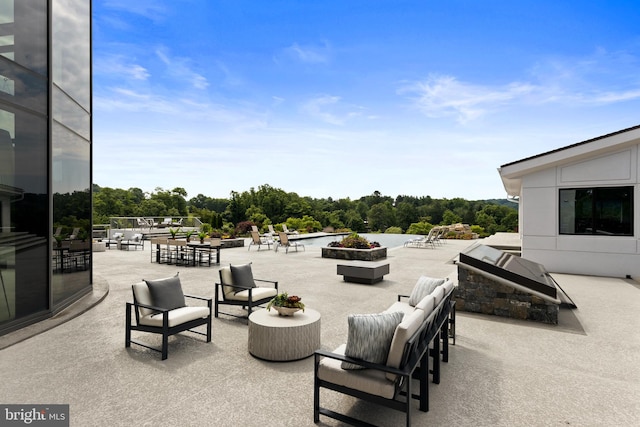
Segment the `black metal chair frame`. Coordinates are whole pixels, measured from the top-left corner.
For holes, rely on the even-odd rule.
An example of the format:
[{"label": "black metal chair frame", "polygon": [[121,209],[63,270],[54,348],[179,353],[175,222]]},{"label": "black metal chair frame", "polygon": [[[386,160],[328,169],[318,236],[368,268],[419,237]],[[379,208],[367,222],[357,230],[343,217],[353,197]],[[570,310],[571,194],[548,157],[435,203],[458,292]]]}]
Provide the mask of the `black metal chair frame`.
[{"label": "black metal chair frame", "polygon": [[[314,355],[314,423],[318,423],[322,415],[356,426],[376,427],[371,424],[320,406],[320,388],[324,388],[352,396],[365,401],[400,411],[405,413],[406,427],[411,426],[411,400],[407,395],[419,401],[419,409],[424,412],[429,411],[428,394],[428,373],[432,373],[433,383],[440,384],[440,354],[444,362],[448,362],[448,342],[450,322],[449,317],[451,312],[454,308],[455,302],[451,300],[452,292],[445,296],[439,305],[434,309],[435,315],[429,316],[414,335],[410,338],[405,346],[402,361],[398,369],[389,367],[385,365],[371,363],[323,350],[315,350]],[[364,366],[364,367],[398,375],[396,382],[397,392],[393,399],[390,399],[319,379],[318,374],[319,363],[323,356]],[[413,394],[411,378],[419,381],[419,394]],[[432,360],[434,370],[428,371],[429,356]],[[440,344],[443,340],[442,351]]]},{"label": "black metal chair frame", "polygon": [[[185,298],[189,298],[204,301],[206,301],[209,309],[209,315],[205,318],[196,319],[171,327],[168,326],[168,313],[172,311],[140,303],[137,302],[134,293],[134,303],[126,302],[126,326],[125,347],[129,347],[133,343],[152,350],[160,352],[164,361],[168,356],[168,340],[169,336],[182,332],[187,331],[204,336],[206,336],[206,342],[211,342],[212,332],[212,299],[191,295],[185,294]],[[163,326],[159,327],[154,326],[142,325],[139,322],[139,308],[146,308],[163,314]],[[162,345],[161,349],[156,348],[131,338],[131,331],[139,331],[158,334],[162,334]],[[207,325],[207,330],[205,333],[192,329],[202,325]],[[132,324],[131,310],[134,309],[135,313],[136,323]]]},{"label": "black metal chair frame", "polygon": [[[217,319],[219,314],[223,314],[234,317],[241,318],[247,318],[251,313],[253,308],[257,307],[269,302],[274,297],[272,296],[256,300],[253,300],[252,289],[254,288],[233,285],[234,288],[249,290],[249,296],[247,301],[234,300],[226,299],[225,296],[223,286],[231,286],[222,284],[223,280],[220,271],[220,282],[215,282],[215,305],[214,314]],[[241,306],[249,311],[248,312],[247,316],[241,316],[230,313],[219,311],[219,305],[226,305]],[[257,282],[272,283],[277,291],[278,289],[278,282],[276,281],[257,279],[253,280]]]}]

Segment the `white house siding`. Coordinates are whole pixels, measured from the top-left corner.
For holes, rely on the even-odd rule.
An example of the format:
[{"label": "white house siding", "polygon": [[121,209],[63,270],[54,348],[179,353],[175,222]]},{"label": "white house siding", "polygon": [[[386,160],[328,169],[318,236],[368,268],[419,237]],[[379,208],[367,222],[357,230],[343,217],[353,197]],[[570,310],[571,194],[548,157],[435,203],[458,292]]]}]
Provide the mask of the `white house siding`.
[{"label": "white house siding", "polygon": [[[522,256],[542,264],[551,272],[619,277],[631,276],[640,278],[640,195],[638,179],[640,175],[638,170],[640,150],[636,144],[616,152],[608,153],[589,159],[582,157],[580,161],[551,167],[522,176],[522,186],[520,192],[520,230],[522,241]],[[570,188],[619,186],[635,186],[634,199],[634,236],[576,236],[559,234],[559,188]]]}]

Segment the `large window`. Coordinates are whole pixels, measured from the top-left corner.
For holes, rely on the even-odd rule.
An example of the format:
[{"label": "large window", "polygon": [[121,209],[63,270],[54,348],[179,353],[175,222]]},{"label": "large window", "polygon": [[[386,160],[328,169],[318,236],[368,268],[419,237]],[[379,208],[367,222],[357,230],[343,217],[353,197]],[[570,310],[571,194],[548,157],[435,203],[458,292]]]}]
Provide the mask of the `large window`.
[{"label": "large window", "polygon": [[560,234],[581,235],[600,235],[633,236],[633,196],[634,188],[629,185],[624,187],[607,187],[560,189],[559,195],[560,199]]}]

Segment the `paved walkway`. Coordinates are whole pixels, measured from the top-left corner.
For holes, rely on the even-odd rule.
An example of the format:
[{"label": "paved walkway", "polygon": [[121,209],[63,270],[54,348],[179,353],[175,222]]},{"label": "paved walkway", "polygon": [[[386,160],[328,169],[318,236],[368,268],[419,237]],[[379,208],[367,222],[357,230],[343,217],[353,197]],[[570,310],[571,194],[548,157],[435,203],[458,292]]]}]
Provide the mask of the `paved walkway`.
[{"label": "paved walkway", "polygon": [[[185,268],[151,263],[149,249],[142,251],[109,251],[95,254],[95,280],[99,287],[108,285],[109,291],[103,301],[79,316],[42,333],[0,350],[0,403],[70,403],[71,426],[313,426],[313,358],[287,363],[270,363],[253,358],[247,351],[247,322],[225,316],[214,320],[212,344],[184,334],[170,339],[169,358],[161,362],[159,354],[140,347],[124,348],[125,302],[130,300],[132,282],[169,276],[179,270],[185,292],[212,297],[218,268]],[[430,384],[430,412],[413,411],[415,426],[631,426],[640,424],[640,288],[636,282],[620,279],[553,275],[575,302],[579,309],[563,312],[560,325],[552,326],[458,312],[456,347],[451,347],[449,364],[443,364],[441,385]],[[222,253],[222,264],[252,262],[255,277],[280,281],[280,290],[301,296],[306,304],[322,313],[322,348],[330,350],[347,340],[347,314],[381,312],[396,299],[397,293],[409,293],[419,275],[458,277],[452,261],[470,242],[450,241],[434,249],[396,248],[389,251],[390,273],[384,281],[372,286],[346,283],[336,273],[337,260],[321,259],[319,247],[307,246],[305,252],[278,252],[243,248],[225,249]],[[323,391],[322,403],[384,426],[401,425],[403,414],[354,401],[344,396]],[[340,425],[323,417],[320,425]],[[97,289],[91,297],[99,299],[105,293]],[[148,334],[139,338],[154,341]]]}]

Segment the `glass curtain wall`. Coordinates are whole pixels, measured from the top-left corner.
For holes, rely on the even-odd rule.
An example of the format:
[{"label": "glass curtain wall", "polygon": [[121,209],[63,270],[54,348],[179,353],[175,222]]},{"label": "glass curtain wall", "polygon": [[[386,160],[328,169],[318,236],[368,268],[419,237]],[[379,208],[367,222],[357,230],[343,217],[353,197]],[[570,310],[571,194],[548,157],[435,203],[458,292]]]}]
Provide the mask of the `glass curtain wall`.
[{"label": "glass curtain wall", "polygon": [[[47,317],[91,289],[90,265],[91,189],[91,105],[90,0],[0,0],[0,335]],[[82,237],[89,238],[82,246]]]},{"label": "glass curtain wall", "polygon": [[51,141],[53,212],[53,232],[61,230],[53,243],[52,254],[52,292],[54,309],[74,300],[78,293],[83,294],[91,280],[91,262],[92,258],[91,243],[91,120],[90,116],[91,106],[90,86],[91,82],[90,2],[86,0],[54,0],[52,4],[52,118]]}]

